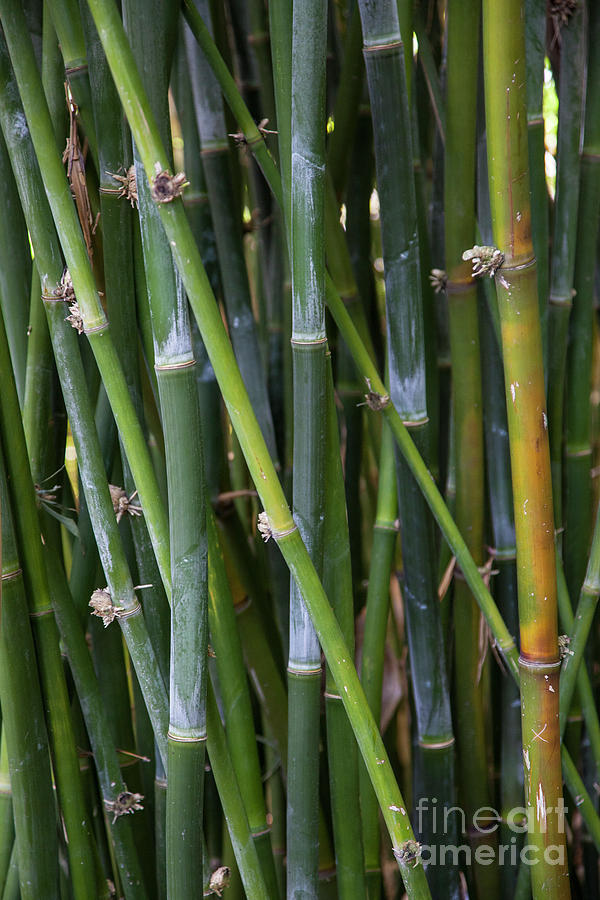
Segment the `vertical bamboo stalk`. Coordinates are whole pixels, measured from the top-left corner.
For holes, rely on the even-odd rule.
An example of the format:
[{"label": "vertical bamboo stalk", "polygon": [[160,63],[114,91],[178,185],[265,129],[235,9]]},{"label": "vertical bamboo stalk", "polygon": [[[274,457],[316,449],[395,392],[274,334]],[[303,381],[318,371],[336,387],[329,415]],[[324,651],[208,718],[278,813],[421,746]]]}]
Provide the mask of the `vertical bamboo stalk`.
[{"label": "vertical bamboo stalk", "polygon": [[[560,530],[563,525],[563,462],[565,382],[569,320],[573,304],[573,283],[576,248],[580,174],[581,147],[584,107],[586,64],[586,12],[584,4],[580,4],[566,22],[560,26],[560,77],[558,81],[559,103],[556,190],[554,213],[554,234],[550,281],[548,332],[548,401],[549,433],[555,527]],[[559,546],[562,550],[562,537],[559,535]]]},{"label": "vertical bamboo stalk", "polygon": [[[197,887],[197,862],[202,850],[202,820],[206,724],[208,601],[206,517],[202,442],[195,366],[185,291],[173,265],[170,248],[164,234],[149,185],[141,165],[136,168],[143,250],[154,340],[154,365],[158,384],[166,454],[171,562],[170,712],[168,738],[168,773],[166,809],[167,896],[190,896]],[[163,125],[163,140],[169,136],[167,91],[177,24],[162,3],[152,6],[152,28],[139,29],[138,23],[148,12],[148,5],[129,0],[124,4],[127,27],[155,115]],[[152,69],[146,64],[152,59]]]},{"label": "vertical bamboo stalk", "polygon": [[[484,492],[483,421],[477,290],[468,262],[463,261],[462,252],[472,245],[475,237],[475,187],[477,80],[479,64],[479,33],[480,3],[449,0],[447,11],[447,92],[444,184],[445,242],[453,398],[452,415],[456,453],[456,497],[455,520],[478,567],[483,565]],[[458,744],[459,786],[473,847],[496,842],[496,825],[492,823],[488,832],[472,825],[478,808],[492,806],[492,799],[488,782],[486,733],[484,716],[485,682],[481,676],[480,611],[462,576],[454,578],[454,616],[455,716]],[[483,896],[498,897],[499,883],[497,865],[475,865],[473,872],[478,891]]]},{"label": "vertical bamboo stalk", "polygon": [[0,694],[2,701],[2,754],[7,753],[12,797],[11,813],[14,809],[14,835],[19,847],[19,873],[23,900],[44,897],[58,898],[58,880],[56,828],[56,817],[46,729],[39,678],[35,665],[35,652],[28,615],[23,574],[20,567],[3,462],[1,458],[0,471],[2,586],[2,615],[0,643]]},{"label": "vertical bamboo stalk", "polygon": [[587,84],[585,99],[585,128],[581,168],[575,259],[573,307],[569,324],[569,342],[567,354],[565,413],[565,519],[564,552],[565,570],[570,596],[574,598],[579,594],[585,571],[592,514],[590,483],[592,451],[591,444],[591,410],[590,393],[594,334],[593,321],[595,248],[597,244],[600,207],[600,55],[596,52],[600,35],[600,11],[597,4],[589,4]]},{"label": "vertical bamboo stalk", "polygon": [[[326,673],[326,693],[327,743],[338,896],[344,900],[364,900],[366,889],[359,786],[359,763],[356,742],[329,667]],[[323,565],[323,585],[332,605],[350,651],[354,656],[354,622],[350,552],[344,485],[340,453],[337,415],[334,397],[330,356],[327,360],[327,383],[324,552]]]},{"label": "vertical bamboo stalk", "polygon": [[[291,100],[292,105],[290,246],[292,277],[292,344],[294,383],[294,457],[293,502],[294,517],[317,572],[321,573],[323,554],[325,436],[322,424],[326,416],[326,347],[324,285],[325,268],[324,245],[325,87],[326,3],[316,1],[294,4],[293,17]],[[319,640],[302,598],[298,584],[293,579],[290,592],[290,639],[288,669],[288,720],[287,895],[289,899],[303,896],[316,897],[318,892],[318,833],[319,729],[321,665]]]},{"label": "vertical bamboo stalk", "polygon": [[[558,724],[558,673],[559,669],[553,507],[535,257],[531,241],[526,119],[524,24],[521,0],[508,0],[500,5],[484,0],[484,61],[490,197],[495,245],[504,255],[504,264],[496,276],[502,338],[511,459],[516,536],[521,650],[520,667],[522,711],[522,736],[528,820],[528,841],[540,863],[532,867],[533,897],[570,897],[565,836],[560,814],[562,795]],[[556,846],[557,865],[549,865],[543,851],[550,845]]]}]

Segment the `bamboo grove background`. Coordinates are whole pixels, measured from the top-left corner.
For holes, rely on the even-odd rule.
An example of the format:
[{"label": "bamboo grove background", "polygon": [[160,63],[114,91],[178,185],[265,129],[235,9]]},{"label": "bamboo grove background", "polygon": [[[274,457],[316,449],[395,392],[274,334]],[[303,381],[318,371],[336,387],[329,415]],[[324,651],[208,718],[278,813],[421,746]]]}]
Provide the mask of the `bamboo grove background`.
[{"label": "bamboo grove background", "polygon": [[600,5],[590,0],[298,0],[121,0],[0,0],[0,466],[2,597],[0,628],[0,895],[5,900],[246,898],[600,898],[600,730],[597,702],[600,529],[597,518],[600,384],[596,268],[600,198]]}]

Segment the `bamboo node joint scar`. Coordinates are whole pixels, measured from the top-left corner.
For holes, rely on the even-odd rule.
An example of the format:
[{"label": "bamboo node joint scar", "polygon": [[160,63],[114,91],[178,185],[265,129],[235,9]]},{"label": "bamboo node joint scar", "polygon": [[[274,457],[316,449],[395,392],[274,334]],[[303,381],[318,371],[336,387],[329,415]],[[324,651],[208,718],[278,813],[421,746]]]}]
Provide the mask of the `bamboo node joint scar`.
[{"label": "bamboo node joint scar", "polygon": [[393,849],[394,856],[400,865],[406,865],[414,867],[419,863],[421,855],[421,845],[414,839],[405,840],[398,848]]},{"label": "bamboo node joint scar", "polygon": [[112,825],[119,817],[126,814],[132,814],[137,810],[143,810],[143,806],[141,802],[145,797],[141,794],[128,791],[124,784],[124,790],[120,792],[114,800],[105,800],[104,802],[106,809],[114,813]]},{"label": "bamboo node joint scar", "polygon": [[129,609],[114,605],[112,597],[107,587],[103,589],[97,589],[92,593],[89,605],[92,609],[92,614],[103,619],[104,628],[113,622],[115,618],[123,618],[138,611],[139,607],[137,603],[133,608]]},{"label": "bamboo node joint scar", "polygon": [[492,278],[503,263],[505,258],[503,252],[492,246],[482,246],[476,245],[469,249],[463,252],[462,257],[463,261],[471,261],[473,266],[472,273],[473,277],[476,277],[487,274]]},{"label": "bamboo node joint scar", "polygon": [[374,411],[381,411],[389,405],[390,401],[389,395],[385,394],[381,394],[372,390],[371,381],[367,376],[365,380],[369,391],[365,395],[365,402],[357,405],[362,406],[366,405]]},{"label": "bamboo node joint scar", "polygon": [[167,170],[162,170],[159,161],[155,165],[155,175],[152,181],[151,191],[153,199],[158,203],[168,203],[181,196],[184,188],[189,184],[184,173],[182,172],[172,176]]},{"label": "bamboo node joint scar", "polygon": [[296,530],[296,525],[283,531],[275,531],[272,527],[267,514],[265,510],[259,514],[257,526],[262,538],[265,543],[272,537],[277,540],[286,536],[292,533]]}]

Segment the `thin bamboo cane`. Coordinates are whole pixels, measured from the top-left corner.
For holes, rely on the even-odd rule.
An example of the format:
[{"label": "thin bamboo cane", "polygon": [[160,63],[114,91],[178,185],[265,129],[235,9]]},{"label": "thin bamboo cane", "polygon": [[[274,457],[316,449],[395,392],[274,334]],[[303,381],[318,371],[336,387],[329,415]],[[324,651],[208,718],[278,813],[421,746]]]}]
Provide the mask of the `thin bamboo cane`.
[{"label": "thin bamboo cane", "polygon": [[209,682],[207,696],[208,752],[234,851],[248,900],[261,900],[268,896],[255,844],[252,838],[234,769],[231,760],[212,686]]},{"label": "thin bamboo cane", "polygon": [[[6,739],[6,730],[3,726],[0,747],[0,890],[4,889],[10,864],[10,860],[15,839],[15,829],[8,757]],[[48,776],[51,774],[47,767]],[[39,705],[42,716],[41,703]]]},{"label": "thin bamboo cane", "polygon": [[[56,816],[48,751],[48,743],[39,677],[36,670],[35,653],[28,616],[23,575],[20,566],[4,469],[4,463],[0,460],[0,482],[2,537],[2,614],[0,658],[0,694],[2,702],[2,738],[3,756],[7,753],[14,818],[13,833],[19,844],[21,894],[23,898],[58,898],[58,878],[56,828]],[[5,868],[2,884],[7,876]]]},{"label": "thin bamboo cane", "polygon": [[558,746],[558,653],[552,501],[535,259],[531,242],[525,97],[525,51],[521,0],[510,0],[501,6],[484,2],[484,61],[490,197],[495,243],[504,255],[504,263],[496,278],[502,333],[516,531],[521,653],[522,732],[528,817],[528,842],[541,857],[550,842],[559,849],[559,865],[548,865],[547,859],[532,867],[533,897],[570,897],[564,830],[557,812],[562,796]]},{"label": "thin bamboo cane", "polygon": [[[444,188],[446,270],[448,274],[447,292],[449,313],[454,437],[456,452],[456,497],[455,520],[477,565],[483,566],[484,487],[483,421],[477,293],[468,262],[463,261],[463,251],[473,244],[475,236],[475,192],[477,79],[479,59],[478,42],[472,36],[479,33],[480,6],[478,2],[463,3],[450,0],[447,12],[447,81]],[[477,809],[493,805],[488,781],[486,735],[484,714],[485,684],[481,676],[480,611],[464,580],[455,578],[453,605],[454,628],[455,706],[454,710],[458,744],[459,792],[469,825],[468,837],[474,846],[497,842],[495,823],[489,832],[472,826]],[[472,867],[477,890],[482,896],[497,897],[499,890],[498,866],[485,864]]]},{"label": "thin bamboo cane", "polygon": [[544,362],[546,367],[548,351],[548,304],[550,267],[549,262],[549,203],[545,172],[544,124],[542,107],[543,101],[543,81],[545,48],[544,43],[546,28],[546,3],[542,0],[525,0],[525,36],[527,75],[527,103],[529,162],[530,179],[532,195],[531,211],[532,221],[532,240],[537,261],[538,290]]},{"label": "thin bamboo cane", "polygon": [[139,797],[125,785],[108,718],[108,708],[104,703],[75,607],[70,596],[65,577],[57,558],[48,558],[49,581],[58,623],[84,715],[100,784],[102,800],[108,817],[113,816],[110,828],[119,877],[125,896],[143,900],[147,895],[133,839],[131,820],[122,814],[136,810]]},{"label": "thin bamboo cane", "polygon": [[[186,33],[186,47],[192,83],[197,122],[202,148],[202,159],[209,194],[230,333],[242,374],[272,457],[277,458],[272,417],[269,406],[264,371],[262,367],[255,323],[251,310],[250,293],[241,240],[241,223],[236,213],[229,169],[229,151],[226,128],[219,88],[207,62],[199,52],[195,41]],[[199,0],[198,8],[203,14],[205,22],[210,22],[208,6],[203,0]]]},{"label": "thin bamboo cane", "polygon": [[[292,345],[294,384],[294,445],[293,508],[295,520],[317,573],[322,573],[324,539],[326,434],[321,426],[326,416],[326,345],[324,288],[325,141],[324,137],[325,99],[326,3],[317,1],[294,6],[293,17],[291,99],[292,104],[290,242],[292,281]],[[290,584],[290,635],[288,675],[287,897],[318,896],[318,813],[321,653],[317,636],[296,580]]]},{"label": "thin bamboo cane", "polygon": [[95,164],[98,165],[98,152],[92,106],[92,100],[83,30],[77,0],[46,0],[58,38],[64,62],[65,76],[70,91],[76,103]]},{"label": "thin bamboo cane", "polygon": [[559,113],[557,157],[556,192],[554,208],[554,233],[550,280],[548,332],[548,417],[555,527],[560,531],[563,524],[563,475],[562,460],[564,436],[564,390],[567,355],[568,325],[573,303],[572,295],[576,248],[580,176],[581,145],[583,124],[586,68],[586,8],[581,4],[560,28],[560,46]]},{"label": "thin bamboo cane", "polygon": [[[336,876],[338,895],[343,898],[364,898],[366,891],[359,785],[359,763],[356,743],[341,700],[330,672],[327,667],[325,695],[330,788],[336,864]],[[346,512],[344,482],[341,463],[337,415],[334,397],[330,355],[327,361],[327,423],[325,477],[325,509],[323,573],[323,587],[329,598],[349,649],[354,657],[354,622],[349,538]]]},{"label": "thin bamboo cane", "polygon": [[264,797],[262,790],[250,699],[243,663],[241,642],[238,634],[232,595],[227,580],[224,562],[212,511],[208,512],[209,575],[209,623],[212,645],[216,654],[217,666],[225,716],[225,723],[229,748],[251,830],[270,897],[277,898],[278,891],[270,843],[270,829],[267,823]]},{"label": "thin bamboo cane", "polygon": [[[515,535],[506,407],[503,386],[502,360],[487,305],[480,297],[479,307],[482,354],[482,377],[487,479],[493,540],[493,565],[497,572],[494,594],[503,617],[511,633],[518,634],[517,580]],[[508,816],[523,802],[523,775],[521,741],[521,718],[518,685],[512,680],[502,678],[500,684],[501,708],[500,771],[501,825],[499,831],[501,843],[509,844],[512,837]],[[519,867],[505,864],[500,871],[502,889],[505,894],[510,894],[515,890]],[[490,231],[484,238],[486,244],[491,238],[491,223],[488,210],[485,229]],[[486,187],[479,186],[480,196],[487,191],[487,164],[485,176]],[[484,288],[493,291],[493,284],[487,280]]]},{"label": "thin bamboo cane", "polygon": [[[374,14],[361,4],[367,74],[373,119],[386,292],[388,346],[391,396],[422,452],[428,455],[427,403],[425,381],[425,353],[412,144],[401,37],[393,3]],[[421,781],[415,783],[415,792],[427,798],[438,797],[443,805],[454,806],[453,746],[454,742],[434,565],[435,552],[433,518],[405,462],[397,459],[398,496],[402,535],[406,625],[413,678],[419,748],[422,764],[415,770]],[[428,871],[430,887],[435,895],[458,896],[457,873],[453,867],[433,866]],[[421,823],[420,831],[427,846],[437,845],[439,837],[429,823]],[[402,6],[404,26],[412,35],[409,12]]]},{"label": "thin bamboo cane", "polygon": [[20,404],[23,405],[25,390],[28,302],[31,283],[31,257],[23,215],[18,203],[18,195],[14,178],[12,174],[5,141],[3,138],[0,142],[0,169],[5,187],[5,205],[6,215],[0,218],[0,246],[1,250],[0,271],[0,302],[5,323]]},{"label": "thin bamboo cane", "polygon": [[585,104],[585,128],[581,168],[578,219],[576,240],[573,307],[569,324],[569,342],[567,354],[567,384],[565,402],[565,521],[566,527],[564,539],[565,569],[570,596],[578,596],[585,573],[590,528],[592,519],[592,496],[589,487],[591,463],[591,406],[589,397],[592,371],[593,331],[593,267],[594,249],[597,242],[600,207],[600,134],[598,110],[600,102],[600,61],[595,50],[600,32],[600,16],[597,4],[590,4],[589,11],[588,59]]},{"label": "thin bamboo cane", "polygon": [[327,165],[331,175],[337,197],[344,195],[349,173],[350,156],[349,149],[353,144],[358,120],[358,111],[364,80],[364,65],[361,52],[362,46],[362,34],[359,7],[356,3],[350,13],[344,45],[344,53],[337,96],[333,114],[334,130],[329,140]]},{"label": "thin bamboo cane", "polygon": [[[381,698],[389,605],[390,578],[393,566],[398,527],[398,504],[392,434],[388,428],[384,428],[381,444],[376,518],[374,526],[362,650],[361,681],[375,721],[379,723],[381,718]],[[366,871],[369,897],[379,897],[381,893],[381,837],[380,833],[378,803],[365,769],[361,765],[360,774],[360,789]]]}]

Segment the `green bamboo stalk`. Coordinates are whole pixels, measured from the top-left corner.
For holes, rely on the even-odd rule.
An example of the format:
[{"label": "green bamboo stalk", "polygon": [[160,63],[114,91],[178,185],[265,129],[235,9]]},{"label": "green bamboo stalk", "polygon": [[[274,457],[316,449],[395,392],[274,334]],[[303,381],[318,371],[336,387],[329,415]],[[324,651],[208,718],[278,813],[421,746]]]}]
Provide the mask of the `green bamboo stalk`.
[{"label": "green bamboo stalk", "polygon": [[270,829],[267,823],[249,692],[244,668],[240,638],[238,633],[233,600],[227,578],[213,514],[209,509],[208,518],[209,574],[209,623],[212,645],[215,652],[224,711],[227,740],[253,839],[255,844],[270,897],[277,898],[278,890],[270,843]]},{"label": "green bamboo stalk", "polygon": [[207,696],[208,752],[231,841],[246,894],[248,900],[262,900],[268,895],[265,881],[263,877],[256,847],[252,838],[234,769],[231,760],[224,731],[211,683],[209,683]]},{"label": "green bamboo stalk", "polygon": [[[402,43],[394,4],[382,6],[376,14],[361,5],[367,74],[373,119],[386,292],[390,392],[394,405],[410,428],[414,440],[421,452],[429,456],[423,320],[412,143]],[[438,797],[444,805],[454,805],[453,737],[435,573],[435,552],[433,519],[407,465],[399,458],[397,462],[398,496],[402,536],[406,623],[413,680],[419,749],[422,765],[415,770],[422,780],[415,782],[415,793],[426,798]],[[455,867],[431,866],[427,877],[434,895],[458,896],[458,882]],[[429,823],[419,822],[420,836],[428,846],[436,845],[440,838]],[[404,27],[412,34],[407,8],[402,7]]]},{"label": "green bamboo stalk", "polygon": [[[487,303],[480,298],[479,306],[482,355],[482,382],[484,402],[484,422],[487,480],[493,541],[493,547],[490,551],[497,574],[494,581],[494,595],[509,630],[512,634],[518,634],[517,578],[515,536],[506,405],[503,388],[502,362]],[[502,678],[499,685],[501,703],[500,776],[501,817],[500,842],[508,845],[513,834],[509,825],[508,815],[523,802],[523,775],[521,741],[521,718],[518,685],[512,680]],[[515,891],[519,867],[504,864],[500,874],[503,893],[508,895]],[[484,241],[491,240],[491,222],[488,209],[484,232],[489,229],[490,235],[485,234]],[[486,279],[485,288],[494,291],[493,283]],[[480,197],[484,188],[480,183]],[[487,194],[487,170],[485,178]]]},{"label": "green bamboo stalk", "polygon": [[[91,16],[87,7],[82,14],[89,60],[91,64],[90,77],[94,100],[94,117],[98,139],[101,217],[103,224],[103,252],[106,306],[113,332],[115,345],[124,371],[128,387],[140,422],[144,422],[142,389],[137,341],[129,339],[136,327],[134,280],[134,263],[132,251],[133,197],[127,197],[131,186],[126,180],[131,173],[132,153],[130,136],[119,110],[119,102]],[[151,586],[144,591],[144,612],[150,637],[163,678],[167,679],[168,655],[169,611],[145,522],[143,516],[127,515],[134,543],[139,582]],[[123,474],[122,482],[128,499],[135,494],[135,486],[125,454],[122,450]],[[97,430],[104,440],[103,429]]]},{"label": "green bamboo stalk", "polygon": [[133,839],[133,830],[130,818],[122,813],[136,810],[137,796],[125,784],[108,717],[108,708],[104,703],[75,606],[72,601],[64,573],[57,558],[48,556],[47,561],[51,593],[60,631],[84,716],[100,785],[103,804],[107,814],[119,877],[125,897],[144,899],[147,895]]},{"label": "green bamboo stalk", "polygon": [[21,896],[20,890],[18,860],[18,850],[16,840],[13,845],[8,873],[2,896],[2,900],[18,900]]},{"label": "green bamboo stalk", "polygon": [[349,174],[350,155],[349,150],[353,145],[358,121],[358,111],[364,80],[364,65],[361,54],[362,44],[361,22],[358,4],[355,4],[350,13],[344,44],[344,50],[335,105],[333,113],[334,129],[328,143],[327,164],[337,196],[341,197],[344,193]]},{"label": "green bamboo stalk", "polygon": [[564,547],[565,569],[570,596],[578,596],[585,573],[592,512],[589,484],[591,463],[591,405],[589,399],[592,367],[593,327],[593,269],[591,264],[597,240],[600,208],[600,134],[598,110],[600,99],[600,62],[595,51],[596,39],[600,33],[600,18],[596,4],[589,6],[589,29],[587,75],[585,102],[585,132],[581,164],[578,221],[576,238],[573,307],[569,324],[569,341],[567,353],[567,384],[565,402],[565,524]]},{"label": "green bamboo stalk", "polygon": [[34,482],[42,486],[46,476],[47,450],[47,429],[51,413],[50,404],[53,376],[53,366],[51,346],[46,318],[43,306],[39,301],[41,286],[37,269],[34,265],[31,278],[31,294],[28,332],[27,355],[23,409],[23,424]]},{"label": "green bamboo stalk", "polygon": [[[377,508],[372,544],[362,650],[361,681],[371,710],[376,722],[380,722],[385,647],[389,610],[390,579],[394,558],[398,527],[398,504],[392,434],[388,428],[384,428],[380,450]],[[381,893],[381,841],[378,804],[365,769],[360,767],[360,790],[365,860],[369,897],[379,897]]]},{"label": "green bamboo stalk", "polygon": [[75,895],[84,898],[95,891],[92,840],[84,804],[66,686],[58,644],[58,634],[52,609],[42,551],[36,504],[15,385],[12,375],[7,338],[2,324],[0,331],[0,368],[4,374],[3,390],[0,405],[0,424],[7,461],[7,470],[16,511],[16,532],[23,559],[28,597],[34,628],[54,773],[69,840],[69,857],[71,874]]},{"label": "green bamboo stalk", "polygon": [[[10,777],[11,808],[14,812],[14,843],[19,845],[19,877],[23,899],[44,896],[58,898],[58,883],[56,817],[48,750],[48,742],[35,652],[28,615],[23,575],[20,566],[3,461],[0,460],[0,486],[2,537],[2,622],[0,636],[0,695],[2,703],[2,742],[3,756],[8,765],[5,771]],[[13,841],[8,834],[9,842],[3,841],[3,857]],[[7,858],[2,879],[3,887],[7,876]],[[3,827],[3,839],[7,831]]]},{"label": "green bamboo stalk", "polygon": [[[0,746],[0,890],[3,890],[7,878],[13,846],[15,842],[15,829],[9,767],[6,740],[6,729],[3,728]],[[49,775],[49,768],[46,769]]]},{"label": "green bamboo stalk", "polygon": [[584,668],[584,651],[591,629],[600,593],[600,509],[597,514],[590,555],[585,578],[581,589],[573,623],[569,629],[570,640],[561,670],[560,683],[560,699],[561,731],[564,730],[579,674]]},{"label": "green bamboo stalk", "polygon": [[542,0],[525,0],[525,36],[527,75],[527,110],[530,184],[532,193],[531,214],[532,240],[537,261],[538,290],[544,362],[546,367],[548,351],[548,304],[550,267],[549,254],[549,202],[545,171],[544,123],[542,108],[546,25],[546,3]]},{"label": "green bamboo stalk", "polygon": [[[323,566],[325,495],[325,433],[322,425],[326,415],[326,345],[324,287],[325,261],[324,247],[325,165],[325,91],[326,5],[318,0],[294,8],[293,20],[291,101],[292,105],[290,243],[292,278],[292,343],[294,386],[294,449],[293,508],[296,523],[318,574]],[[288,701],[287,888],[287,898],[318,896],[318,840],[319,730],[321,663],[319,642],[296,581],[290,584],[290,637],[288,667]]]},{"label": "green bamboo stalk", "polygon": [[547,859],[532,867],[533,897],[570,897],[564,830],[556,812],[562,799],[562,782],[558,757],[558,652],[552,499],[535,258],[531,244],[526,119],[524,31],[521,0],[512,0],[500,6],[484,2],[484,61],[490,197],[495,244],[504,255],[504,263],[496,279],[502,334],[516,533],[521,654],[519,658],[522,707],[522,735],[528,819],[528,842],[541,857],[548,842],[556,845],[562,855],[557,865],[547,865]]},{"label": "green bamboo stalk", "polygon": [[580,174],[581,145],[584,109],[586,62],[586,32],[587,18],[584,5],[580,5],[560,29],[560,77],[558,85],[559,103],[556,190],[554,210],[554,232],[550,279],[548,331],[548,414],[555,527],[560,530],[563,523],[562,504],[563,490],[562,459],[564,435],[564,393],[567,353],[568,325],[573,303],[573,283],[576,248]]},{"label": "green bamboo stalk", "polygon": [[[447,16],[447,82],[444,189],[446,266],[450,335],[454,438],[456,450],[456,497],[455,520],[476,563],[483,566],[484,492],[483,428],[477,289],[471,275],[469,263],[463,261],[463,251],[473,244],[475,237],[475,187],[478,42],[472,37],[479,32],[479,4],[450,1]],[[488,782],[486,735],[484,712],[485,684],[481,676],[480,611],[464,580],[455,577],[453,604],[454,623],[455,717],[458,744],[459,788],[468,823],[473,823],[477,809],[493,805]],[[496,865],[474,865],[473,873],[478,892],[483,896],[498,897],[499,873]],[[490,832],[471,828],[468,836],[473,845],[496,842],[495,824]]]},{"label": "green bamboo stalk", "polygon": [[[219,88],[208,64],[188,31],[186,37],[186,48],[192,83],[197,122],[202,148],[202,159],[209,196],[230,333],[237,360],[272,457],[276,460],[276,446],[272,419],[254,319],[251,310],[250,293],[242,246],[241,223],[236,212],[229,168],[229,145]],[[209,7],[203,0],[199,0],[197,7],[206,22],[210,23]]]},{"label": "green bamboo stalk", "polygon": [[47,4],[58,39],[64,62],[65,77],[76,104],[95,165],[98,166],[98,151],[92,105],[92,94],[90,84],[84,35],[77,0],[47,0]]},{"label": "green bamboo stalk", "polygon": [[[207,677],[208,592],[205,494],[200,416],[192,343],[184,291],[173,270],[169,246],[162,230],[150,190],[140,166],[137,179],[143,249],[154,339],[154,356],[165,442],[168,488],[172,591],[171,596],[170,699],[166,839],[168,896],[191,896],[197,883],[197,860],[202,851],[202,807],[206,730],[205,696]],[[177,24],[162,4],[152,7],[152,28],[141,29],[134,25],[149,11],[147,6],[129,0],[123,5],[136,59],[140,61],[152,107],[168,136],[167,91]],[[143,64],[152,59],[152,72]]]},{"label": "green bamboo stalk", "polygon": [[31,279],[31,257],[23,215],[19,205],[15,180],[12,174],[5,141],[0,141],[0,169],[5,187],[5,215],[0,218],[0,304],[5,323],[20,404],[24,404],[27,343],[27,325]]},{"label": "green bamboo stalk", "polygon": [[[338,896],[345,898],[364,898],[366,893],[365,866],[362,838],[361,809],[359,803],[359,774],[357,749],[355,740],[329,668],[326,670],[325,700],[327,723],[327,743]],[[329,598],[350,652],[354,655],[354,619],[349,535],[346,513],[344,482],[341,463],[337,415],[334,397],[330,355],[327,359],[327,425],[325,464],[325,510],[323,572],[323,587]]]}]

